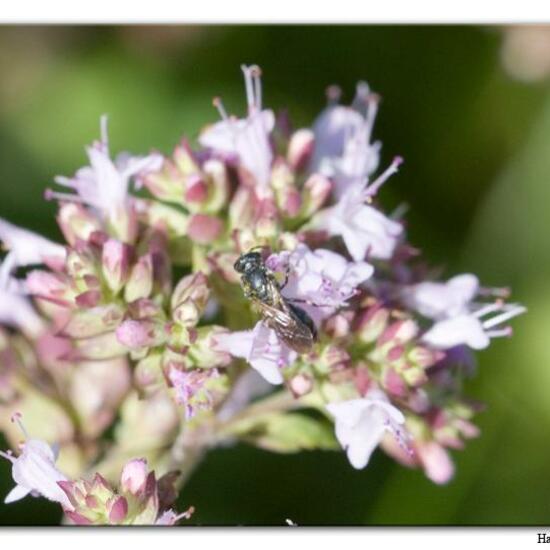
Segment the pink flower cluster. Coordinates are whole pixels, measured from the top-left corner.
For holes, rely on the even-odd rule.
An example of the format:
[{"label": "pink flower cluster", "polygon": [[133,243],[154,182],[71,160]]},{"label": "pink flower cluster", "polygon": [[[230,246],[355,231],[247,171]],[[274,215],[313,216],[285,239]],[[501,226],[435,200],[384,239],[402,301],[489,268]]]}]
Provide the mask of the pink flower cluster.
[{"label": "pink flower cluster", "polygon": [[[16,486],[6,501],[37,493],[60,503],[76,523],[174,523],[179,517],[160,501],[159,484],[140,459],[124,465],[118,491],[112,488],[119,470],[133,448],[164,474],[218,443],[241,439],[270,449],[331,448],[341,445],[354,468],[364,468],[378,445],[403,464],[422,467],[433,481],[444,484],[454,473],[448,449],[462,448],[464,440],[478,434],[471,420],[478,407],[463,396],[459,380],[472,370],[471,350],[485,349],[493,338],[512,334],[507,322],[526,308],[506,301],[507,291],[481,287],[475,275],[463,274],[445,281],[427,280],[416,250],[408,242],[400,215],[385,215],[377,200],[381,188],[404,161],[398,156],[378,176],[381,144],[372,138],[379,97],[361,82],[351,106],[340,105],[338,89],[329,88],[329,104],[310,128],[292,130],[289,123],[263,107],[260,68],[244,66],[247,112],[243,119],[228,114],[219,98],[214,101],[222,119],[202,130],[196,148],[183,140],[169,157],[156,152],[138,158],[125,153],[111,160],[105,117],[101,122],[101,139],[87,149],[89,164],[70,177],[56,177],[56,182],[71,192],[46,191],[46,198],[59,203],[57,220],[65,242],[60,245],[0,219],[0,239],[8,251],[0,270],[0,403],[6,416],[20,409],[47,440],[60,442],[61,456],[76,480],[86,471],[106,472],[90,481],[71,481],[54,466],[56,455],[45,441],[28,440],[20,457],[2,454],[12,462]],[[262,246],[266,267],[279,283],[282,299],[298,305],[314,322],[318,336],[310,352],[299,354],[282,341],[243,294],[234,264],[241,254]],[[289,410],[316,407],[323,417],[316,421]],[[17,441],[7,422],[0,424],[11,443]],[[114,423],[115,441],[108,444],[103,436]],[[41,430],[48,415],[57,429]],[[276,385],[279,393],[258,399]],[[19,267],[32,267],[22,278]],[[282,422],[287,436],[280,440]]]}]

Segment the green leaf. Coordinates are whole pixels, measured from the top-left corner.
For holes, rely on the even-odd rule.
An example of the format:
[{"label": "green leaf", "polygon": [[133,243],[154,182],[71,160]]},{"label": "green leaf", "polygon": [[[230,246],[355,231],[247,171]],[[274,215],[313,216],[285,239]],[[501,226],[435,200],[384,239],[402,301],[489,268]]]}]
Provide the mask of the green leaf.
[{"label": "green leaf", "polygon": [[290,453],[302,450],[312,450],[316,449],[333,450],[338,448],[338,444],[334,436],[333,427],[326,419],[316,419],[300,413],[277,413],[244,420],[233,426],[231,430],[232,435],[236,436],[244,441],[266,450],[282,453]]}]

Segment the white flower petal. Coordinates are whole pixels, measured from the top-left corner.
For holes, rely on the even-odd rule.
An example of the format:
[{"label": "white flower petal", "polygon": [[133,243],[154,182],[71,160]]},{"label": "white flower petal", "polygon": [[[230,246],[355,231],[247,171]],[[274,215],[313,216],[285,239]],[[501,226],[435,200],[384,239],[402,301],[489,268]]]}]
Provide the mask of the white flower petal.
[{"label": "white flower petal", "polygon": [[450,319],[445,319],[437,322],[423,335],[422,340],[437,349],[448,349],[456,346],[465,344],[474,349],[479,350],[488,347],[490,340],[489,336],[485,332],[481,323],[478,319],[471,315],[464,314]]},{"label": "white flower petal", "polygon": [[31,491],[31,489],[26,488],[20,485],[16,485],[8,494],[4,499],[4,503],[8,504],[14,502],[23,498],[28,495]]}]

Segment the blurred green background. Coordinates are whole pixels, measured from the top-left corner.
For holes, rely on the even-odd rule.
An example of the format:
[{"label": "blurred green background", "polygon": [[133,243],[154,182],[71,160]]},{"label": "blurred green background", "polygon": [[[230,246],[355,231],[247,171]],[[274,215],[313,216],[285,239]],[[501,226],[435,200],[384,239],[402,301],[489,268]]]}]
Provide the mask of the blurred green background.
[{"label": "blurred green background", "polygon": [[[366,471],[354,471],[342,453],[315,452],[281,456],[242,446],[211,451],[182,494],[180,508],[193,504],[197,509],[191,523],[206,525],[283,525],[286,517],[301,525],[550,524],[550,266],[550,86],[550,29],[452,26],[208,26],[0,27],[0,216],[58,239],[53,206],[41,197],[55,174],[71,174],[86,161],[83,147],[98,136],[99,115],[109,113],[111,149],[142,153],[154,148],[169,153],[182,134],[194,139],[203,125],[217,119],[211,97],[222,95],[229,110],[242,115],[245,105],[240,63],[257,63],[263,68],[265,104],[277,110],[287,107],[296,126],[309,125],[325,104],[324,91],[328,84],[339,83],[350,101],[356,81],[365,78],[383,99],[374,135],[383,141],[384,163],[399,153],[406,161],[401,173],[385,187],[381,197],[389,208],[406,201],[409,205],[408,221],[411,240],[448,274],[473,271],[489,286],[513,286],[513,298],[526,304],[530,313],[514,321],[515,337],[498,341],[479,355],[479,375],[468,384],[469,395],[487,402],[487,409],[477,417],[483,436],[470,442],[465,451],[454,453],[458,473],[447,486],[435,486],[419,472],[402,468],[377,451]],[[57,505],[29,498],[0,509],[0,524],[57,524],[61,518]],[[9,463],[0,461],[0,497],[12,487]]]}]

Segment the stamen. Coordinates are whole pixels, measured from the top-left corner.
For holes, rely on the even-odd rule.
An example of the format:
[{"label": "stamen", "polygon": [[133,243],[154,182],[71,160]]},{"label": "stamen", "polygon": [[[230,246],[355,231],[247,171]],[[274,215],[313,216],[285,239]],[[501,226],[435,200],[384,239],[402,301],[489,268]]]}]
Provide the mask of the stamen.
[{"label": "stamen", "polygon": [[331,85],[327,87],[326,92],[327,102],[329,106],[338,104],[340,100],[342,93],[341,88],[337,85]]},{"label": "stamen", "polygon": [[359,81],[356,86],[356,92],[355,97],[353,103],[366,103],[370,93],[370,89],[366,81]]},{"label": "stamen", "polygon": [[255,104],[258,111],[261,111],[262,105],[262,97],[261,74],[261,70],[259,66],[255,65],[251,69],[253,80],[254,86]]},{"label": "stamen", "polygon": [[17,423],[24,436],[26,440],[30,439],[30,438],[26,430],[21,421],[22,416],[21,413],[17,412],[12,415],[11,420],[12,423]]},{"label": "stamen", "polygon": [[74,187],[73,180],[70,178],[63,176],[56,176],[55,178],[54,176],[54,181],[61,186],[73,188]]},{"label": "stamen", "polygon": [[510,319],[527,311],[525,307],[517,305],[510,305],[508,310],[501,314],[486,321],[482,323],[483,329],[489,329],[498,325]]},{"label": "stamen", "polygon": [[83,199],[77,195],[67,193],[57,192],[49,188],[47,188],[44,193],[44,199],[49,201],[50,200],[68,201],[71,202],[84,203]]},{"label": "stamen", "polygon": [[501,337],[511,337],[513,333],[513,332],[512,328],[508,326],[502,329],[498,329],[486,331],[486,335],[490,337],[490,338]]},{"label": "stamen", "polygon": [[221,99],[222,98],[216,97],[214,97],[212,102],[214,107],[217,109],[219,114],[222,119],[222,120],[227,122],[229,121],[229,117]]},{"label": "stamen", "polygon": [[8,460],[13,463],[15,463],[16,459],[13,455],[12,451],[10,450],[6,451],[8,452],[0,451],[0,457],[2,457]]},{"label": "stamen", "polygon": [[405,215],[408,211],[410,209],[410,205],[408,203],[402,202],[404,203],[399,204],[395,209],[390,215],[390,219],[397,221],[403,219]]},{"label": "stamen", "polygon": [[249,67],[245,65],[242,65],[241,68],[244,74],[245,81],[245,85],[247,101],[248,109],[249,113],[253,111],[255,106],[254,97],[253,71],[254,66]]},{"label": "stamen", "polygon": [[370,143],[371,136],[378,110],[379,100],[379,96],[375,94],[370,94],[366,100],[367,102],[367,110],[365,118],[366,134],[366,139],[367,143]]},{"label": "stamen", "polygon": [[104,148],[105,148],[105,152],[108,153],[108,116],[105,114],[103,114],[100,119],[100,136],[101,142]]},{"label": "stamen", "polygon": [[7,290],[10,282],[10,276],[12,271],[16,265],[16,258],[13,252],[9,252],[4,259],[0,267],[0,289]]},{"label": "stamen", "polygon": [[366,201],[370,197],[375,196],[378,191],[383,184],[389,179],[389,177],[397,172],[399,167],[403,162],[403,158],[397,155],[393,160],[389,167],[369,185],[366,187],[364,192]]},{"label": "stamen", "polygon": [[478,294],[482,296],[493,296],[499,298],[505,299],[510,297],[512,291],[507,287],[495,288],[483,287],[479,287]]},{"label": "stamen", "polygon": [[490,313],[503,310],[504,305],[503,300],[498,300],[494,303],[485,305],[473,313],[473,317],[480,318]]}]

